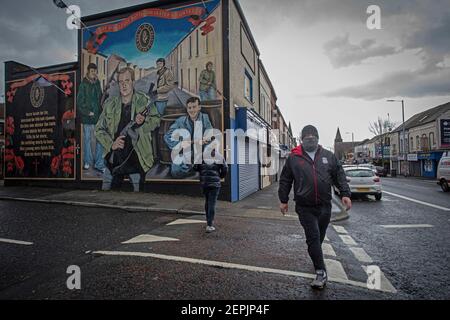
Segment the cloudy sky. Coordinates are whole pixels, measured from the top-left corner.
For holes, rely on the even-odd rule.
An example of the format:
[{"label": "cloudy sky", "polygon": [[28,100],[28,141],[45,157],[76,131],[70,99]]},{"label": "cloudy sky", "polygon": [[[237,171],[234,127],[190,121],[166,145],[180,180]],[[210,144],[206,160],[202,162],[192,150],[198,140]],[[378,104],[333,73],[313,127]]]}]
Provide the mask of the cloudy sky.
[{"label": "cloudy sky", "polygon": [[[291,122],[296,135],[305,124],[314,124],[319,128],[322,144],[327,147],[332,146],[338,125],[345,140],[350,141],[352,131],[356,141],[372,137],[368,129],[370,122],[382,117],[401,123],[401,103],[386,103],[387,98],[403,98],[406,102],[406,118],[418,112],[450,101],[450,0],[241,0],[241,4],[261,53],[261,58],[268,72],[277,93],[279,105],[286,119]],[[76,59],[76,32],[68,30],[65,26],[66,16],[54,6],[51,0],[2,0],[0,15],[0,61],[14,60],[34,66],[40,66],[68,62]],[[126,0],[67,0],[66,3],[80,5],[83,16],[146,2]],[[369,16],[366,11],[369,5],[378,5],[381,9],[381,30],[369,30],[365,24]],[[3,63],[0,67],[0,100],[4,99]]]}]

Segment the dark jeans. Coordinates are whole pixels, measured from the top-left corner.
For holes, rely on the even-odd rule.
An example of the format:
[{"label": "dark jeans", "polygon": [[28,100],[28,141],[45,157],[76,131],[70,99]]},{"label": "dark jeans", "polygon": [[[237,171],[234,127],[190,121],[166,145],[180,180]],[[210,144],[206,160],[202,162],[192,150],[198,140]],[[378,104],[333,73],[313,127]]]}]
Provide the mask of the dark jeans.
[{"label": "dark jeans", "polygon": [[304,229],[306,237],[306,242],[308,246],[308,252],[316,270],[326,270],[322,249],[322,244],[325,238],[327,229],[331,218],[331,204],[327,205],[323,205],[318,207],[304,207],[296,206],[296,211],[299,216],[300,223]]},{"label": "dark jeans", "polygon": [[214,188],[203,188],[203,193],[205,197],[205,210],[207,222],[208,227],[213,225],[213,223],[215,215],[215,208],[219,193],[220,193],[220,188],[216,188],[212,187]]}]

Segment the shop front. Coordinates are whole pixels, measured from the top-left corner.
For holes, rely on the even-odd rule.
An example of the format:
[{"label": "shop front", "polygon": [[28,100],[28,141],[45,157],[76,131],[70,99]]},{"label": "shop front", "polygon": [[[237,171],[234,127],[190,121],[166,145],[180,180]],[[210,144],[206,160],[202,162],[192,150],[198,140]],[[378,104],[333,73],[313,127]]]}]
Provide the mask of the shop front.
[{"label": "shop front", "polygon": [[409,166],[409,175],[415,177],[420,177],[421,175],[421,166],[420,162],[418,158],[418,154],[408,154],[407,157],[408,162]]},{"label": "shop front", "polygon": [[234,142],[234,150],[236,163],[235,167],[237,174],[233,175],[232,188],[232,201],[236,201],[241,200],[258,191],[271,182],[265,178],[265,167],[262,166],[266,163],[267,157],[263,151],[267,150],[265,142],[267,138],[267,131],[269,127],[261,117],[253,110],[243,107],[236,107],[236,122]]},{"label": "shop front", "polygon": [[420,153],[418,154],[418,158],[420,161],[422,171],[422,175],[423,177],[432,178],[436,178],[437,174],[437,170],[438,164],[442,156],[443,152],[428,152],[426,153]]}]

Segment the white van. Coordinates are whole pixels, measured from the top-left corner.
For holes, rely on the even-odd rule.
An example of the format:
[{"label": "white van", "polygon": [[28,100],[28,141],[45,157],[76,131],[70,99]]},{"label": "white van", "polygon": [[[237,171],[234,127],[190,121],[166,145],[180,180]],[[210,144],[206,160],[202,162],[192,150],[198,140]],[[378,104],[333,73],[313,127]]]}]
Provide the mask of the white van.
[{"label": "white van", "polygon": [[450,190],[450,152],[445,152],[442,157],[439,163],[437,173],[438,184],[439,184],[444,192],[449,192]]}]

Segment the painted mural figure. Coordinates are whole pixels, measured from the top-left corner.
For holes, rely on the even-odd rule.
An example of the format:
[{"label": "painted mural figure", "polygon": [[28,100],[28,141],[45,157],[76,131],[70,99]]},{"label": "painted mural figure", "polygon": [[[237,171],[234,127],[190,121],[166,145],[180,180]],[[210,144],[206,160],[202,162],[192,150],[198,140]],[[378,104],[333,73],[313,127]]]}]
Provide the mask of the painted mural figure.
[{"label": "painted mural figure", "polygon": [[201,72],[199,79],[200,86],[199,87],[199,93],[201,101],[217,100],[216,99],[216,93],[217,89],[216,82],[216,76],[214,71],[213,70],[213,63],[209,61],[206,65],[206,69]]},{"label": "painted mural figure", "polygon": [[[195,123],[197,122],[201,122],[202,130],[202,138],[206,130],[213,129],[209,116],[205,113],[201,113],[201,107],[199,98],[195,97],[190,97],[186,103],[187,115],[179,117],[171,126],[164,136],[164,140],[167,146],[172,150],[179,145],[180,141],[173,139],[173,133],[178,129],[185,129],[190,133],[191,141],[186,140],[181,142],[181,148],[184,149],[189,148],[193,149],[193,143]],[[171,164],[171,177],[182,179],[194,174],[193,165],[193,160],[191,164],[187,163],[179,164]],[[201,143],[203,146],[209,143],[204,137]]]},{"label": "painted mural figure", "polygon": [[[94,136],[95,126],[101,113],[101,107],[100,102],[102,94],[101,86],[97,76],[97,65],[92,63],[87,66],[87,74],[80,84],[77,99],[78,112],[81,114],[81,119],[83,134],[83,169],[88,170],[93,165],[96,170],[104,172],[105,168],[103,157],[103,150],[102,146]],[[92,143],[92,139],[95,139],[95,157],[91,147]]]},{"label": "painted mural figure", "polygon": [[156,89],[154,93],[152,93],[156,96],[156,100],[155,104],[160,115],[163,115],[169,99],[169,94],[175,87],[175,82],[173,73],[165,66],[166,62],[164,58],[159,58],[157,61],[157,76]]},{"label": "painted mural figure", "polygon": [[[129,177],[135,192],[140,191],[141,187],[145,180],[145,174],[154,166],[154,151],[152,145],[152,131],[160,125],[160,116],[154,104],[152,104],[148,115],[144,116],[140,113],[144,111],[151,102],[149,97],[145,93],[134,90],[135,78],[133,69],[126,67],[118,72],[118,81],[120,96],[110,98],[105,102],[103,111],[96,126],[96,136],[104,148],[103,156],[107,158],[111,151],[118,151],[118,156],[114,157],[113,163],[107,166],[104,173],[103,178],[102,190],[110,190],[113,188],[120,188],[125,176]],[[133,141],[129,135],[125,137],[120,135],[121,131],[129,124],[133,118],[139,127],[136,130],[138,138]]]}]

